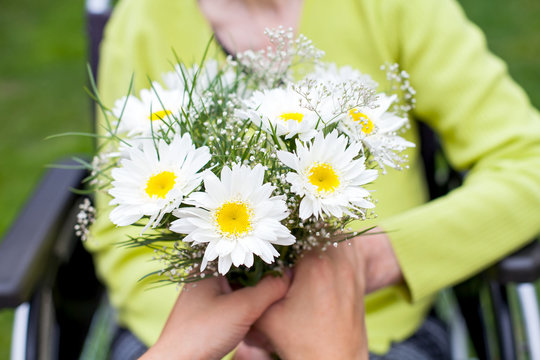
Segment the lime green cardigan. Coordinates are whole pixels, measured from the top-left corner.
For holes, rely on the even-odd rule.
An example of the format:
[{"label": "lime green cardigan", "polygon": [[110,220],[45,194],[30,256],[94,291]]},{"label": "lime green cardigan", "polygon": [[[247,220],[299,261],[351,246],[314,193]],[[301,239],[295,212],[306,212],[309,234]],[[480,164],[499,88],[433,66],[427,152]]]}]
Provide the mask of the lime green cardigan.
[{"label": "lime green cardigan", "polygon": [[[435,293],[472,275],[532,238],[540,229],[540,120],[524,93],[509,77],[504,64],[488,52],[481,32],[465,19],[462,11],[453,0],[305,0],[299,31],[311,38],[316,46],[326,52],[325,60],[358,68],[382,83],[384,79],[378,67],[385,62],[398,62],[410,73],[412,84],[417,91],[417,107],[413,116],[424,121],[438,132],[451,162],[456,169],[469,171],[463,186],[444,197],[428,203],[418,148],[409,151],[410,169],[402,172],[391,171],[376,181],[378,225],[387,230],[404,274],[405,284],[384,289],[366,297],[367,324],[370,350],[384,353],[392,342],[403,340],[417,329],[430,307]],[[199,11],[195,0],[123,0],[117,6],[105,32],[99,75],[100,94],[105,104],[112,105],[114,100],[126,94],[131,74],[135,73],[135,89],[148,87],[147,76],[160,80],[162,72],[171,70],[174,50],[185,63],[198,62],[211,34],[211,30]],[[120,323],[132,330],[144,343],[151,345],[157,338],[178,293],[174,285],[154,289],[151,284],[137,279],[160,266],[147,249],[126,250],[115,245],[135,230],[131,228],[115,228],[108,220],[107,198],[98,200],[101,213],[93,229],[93,237],[85,245],[93,252],[99,275],[108,287],[111,301],[117,309]],[[409,140],[417,142],[415,121],[406,136]],[[223,56],[216,50],[211,56]],[[360,228],[373,222],[357,224]]]}]

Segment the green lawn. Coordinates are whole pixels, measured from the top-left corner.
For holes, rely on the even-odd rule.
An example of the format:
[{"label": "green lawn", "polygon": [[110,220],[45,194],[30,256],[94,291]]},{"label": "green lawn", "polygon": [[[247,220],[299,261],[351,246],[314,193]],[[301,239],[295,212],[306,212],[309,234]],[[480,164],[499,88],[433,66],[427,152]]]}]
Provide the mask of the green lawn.
[{"label": "green lawn", "polygon": [[538,108],[540,107],[540,62],[539,58],[540,52],[540,21],[540,2],[536,0],[515,0],[511,1],[499,0],[459,0],[468,16],[482,28],[487,35],[488,45],[493,52],[504,59],[508,63],[511,74],[518,83],[523,86],[531,98],[533,104]]},{"label": "green lawn", "polygon": [[[83,88],[86,80],[85,69],[85,46],[83,15],[83,1],[64,1],[38,2],[27,0],[3,0],[0,9],[0,112],[3,116],[3,126],[0,135],[0,234],[3,234],[20,209],[45,170],[45,165],[71,153],[90,151],[90,141],[78,138],[67,138],[44,141],[45,136],[70,130],[90,131],[89,103]],[[0,310],[0,359],[8,359],[12,312]]]},{"label": "green lawn", "polygon": [[[83,88],[86,83],[83,0],[69,1],[51,0],[43,3],[29,0],[3,0],[0,9],[0,112],[3,116],[3,127],[0,135],[0,234],[4,233],[43,173],[45,165],[69,154],[89,151],[91,142],[80,138],[67,138],[44,141],[45,136],[67,131],[90,131],[89,103]],[[538,58],[540,51],[540,24],[537,20],[540,16],[540,3],[536,0],[516,0],[512,1],[494,0],[461,0],[467,14],[487,32],[490,48],[508,62],[511,74],[527,90],[536,106],[540,108],[540,76]],[[12,313],[0,310],[0,359],[8,359]]]}]

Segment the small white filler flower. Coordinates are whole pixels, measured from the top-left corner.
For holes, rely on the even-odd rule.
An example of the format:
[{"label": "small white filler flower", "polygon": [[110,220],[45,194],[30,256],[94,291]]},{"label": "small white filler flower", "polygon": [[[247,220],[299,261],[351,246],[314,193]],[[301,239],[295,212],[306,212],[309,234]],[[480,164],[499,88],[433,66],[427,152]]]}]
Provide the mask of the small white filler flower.
[{"label": "small white filler flower", "polygon": [[111,175],[114,179],[109,194],[114,198],[110,201],[110,205],[118,205],[110,212],[110,221],[119,226],[126,226],[134,223],[144,216],[149,216],[150,218],[143,232],[150,226],[155,227],[161,220],[163,216],[179,206],[183,199],[200,185],[203,176],[198,171],[211,159],[208,147],[195,148],[189,135],[185,133],[182,137],[178,136],[169,144],[162,140],[157,143],[157,150],[152,140],[145,141],[140,148],[136,146],[127,152],[128,158],[121,160],[122,167],[112,169]]},{"label": "small white filler flower", "polygon": [[361,143],[354,143],[347,147],[348,141],[344,135],[339,136],[335,130],[325,137],[321,131],[312,142],[305,145],[297,141],[296,153],[278,151],[277,156],[282,163],[296,171],[287,174],[287,181],[292,185],[291,190],[302,197],[299,210],[299,218],[306,219],[313,215],[317,219],[325,214],[339,218],[344,215],[357,216],[355,212],[365,214],[365,209],[373,208],[374,204],[365,198],[370,197],[370,192],[361,186],[376,180],[378,174],[377,170],[366,169],[364,156],[355,160],[361,150]]},{"label": "small white filler flower", "polygon": [[383,171],[385,165],[395,168],[398,168],[403,161],[398,153],[410,147],[414,147],[415,144],[406,140],[396,133],[407,124],[408,120],[398,116],[388,111],[392,103],[396,100],[396,96],[388,96],[382,93],[377,95],[378,97],[372,107],[353,108],[345,115],[339,123],[339,128],[354,140],[363,142]]},{"label": "small white filler flower", "polygon": [[183,241],[197,244],[208,243],[201,264],[201,270],[205,269],[208,262],[218,258],[218,270],[220,274],[227,274],[232,264],[237,267],[241,265],[251,267],[254,262],[254,253],[267,263],[272,263],[279,254],[271,244],[288,246],[294,243],[295,239],[281,221],[288,216],[286,203],[281,196],[271,196],[274,188],[270,183],[264,183],[264,166],[256,165],[253,169],[236,164],[231,167],[223,167],[220,179],[210,171],[205,172],[204,181],[205,192],[193,193],[185,202],[196,207],[183,207],[173,212],[179,219],[172,222],[170,230],[187,235]]}]

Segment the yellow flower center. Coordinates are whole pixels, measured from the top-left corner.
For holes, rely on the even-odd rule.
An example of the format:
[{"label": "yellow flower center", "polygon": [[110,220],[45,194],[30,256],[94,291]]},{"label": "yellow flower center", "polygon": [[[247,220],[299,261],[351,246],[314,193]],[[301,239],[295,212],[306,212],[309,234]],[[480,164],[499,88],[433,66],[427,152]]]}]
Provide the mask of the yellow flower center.
[{"label": "yellow flower center", "polygon": [[172,172],[168,171],[163,171],[155,175],[151,176],[147,182],[147,185],[145,190],[149,197],[156,196],[164,199],[168,192],[174,187],[176,179],[176,175]]},{"label": "yellow flower center", "polygon": [[368,135],[373,131],[374,127],[374,125],[370,118],[366,115],[360,112],[356,109],[349,110],[349,114],[355,122],[359,122],[361,126],[361,131]]},{"label": "yellow flower center", "polygon": [[149,120],[154,121],[158,120],[162,120],[164,119],[168,116],[172,114],[173,113],[169,110],[161,110],[153,113],[149,116]]},{"label": "yellow flower center", "polygon": [[293,120],[299,123],[303,120],[303,117],[304,115],[300,113],[284,113],[280,115],[280,118],[285,121]]},{"label": "yellow flower center", "polygon": [[331,192],[335,191],[340,184],[339,178],[338,176],[330,164],[323,163],[314,165],[309,171],[309,175],[308,179],[311,184],[317,187],[317,192]]},{"label": "yellow flower center", "polygon": [[243,202],[238,201],[236,202],[225,202],[213,215],[221,233],[228,236],[235,236],[242,235],[251,230],[251,219],[253,212],[247,204]]}]

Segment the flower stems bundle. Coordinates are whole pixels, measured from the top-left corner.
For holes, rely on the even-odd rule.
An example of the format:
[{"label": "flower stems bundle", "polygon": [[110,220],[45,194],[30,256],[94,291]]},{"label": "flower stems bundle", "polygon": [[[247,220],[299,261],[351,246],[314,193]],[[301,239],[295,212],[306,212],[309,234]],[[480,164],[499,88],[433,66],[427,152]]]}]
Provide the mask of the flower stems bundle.
[{"label": "flower stems bundle", "polygon": [[241,53],[221,64],[204,60],[197,66],[189,68],[179,62],[171,72],[164,74],[162,83],[150,82],[149,88],[117,100],[110,109],[100,103],[106,120],[99,153],[90,166],[92,170],[91,183],[95,190],[107,192],[112,198],[110,220],[118,226],[141,226],[140,235],[124,242],[129,246],[146,246],[154,249],[163,265],[164,282],[185,283],[220,274],[245,285],[256,283],[263,276],[293,265],[304,252],[314,248],[326,248],[357,235],[348,230],[351,221],[371,217],[375,204],[365,186],[374,182],[386,167],[402,169],[406,160],[401,151],[414,145],[399,135],[408,125],[407,113],[415,102],[407,74],[393,65],[386,65],[389,93],[379,92],[372,78],[349,67],[339,67],[321,61],[323,54],[305,36],[294,37],[292,31],[279,28],[266,31],[273,46],[263,51]]}]

